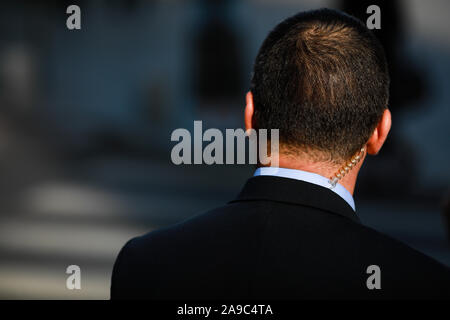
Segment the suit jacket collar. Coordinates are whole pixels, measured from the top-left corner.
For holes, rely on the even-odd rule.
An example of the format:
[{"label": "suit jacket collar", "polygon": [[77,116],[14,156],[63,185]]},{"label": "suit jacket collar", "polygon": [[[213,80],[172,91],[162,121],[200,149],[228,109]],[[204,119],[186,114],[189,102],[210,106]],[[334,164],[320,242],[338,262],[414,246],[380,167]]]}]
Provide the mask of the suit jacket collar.
[{"label": "suit jacket collar", "polygon": [[275,201],[305,206],[313,207],[346,217],[356,222],[361,223],[357,215],[346,201],[329,189],[303,181],[280,177],[272,176],[257,176],[249,179],[236,199],[230,202],[244,201],[261,200]]}]

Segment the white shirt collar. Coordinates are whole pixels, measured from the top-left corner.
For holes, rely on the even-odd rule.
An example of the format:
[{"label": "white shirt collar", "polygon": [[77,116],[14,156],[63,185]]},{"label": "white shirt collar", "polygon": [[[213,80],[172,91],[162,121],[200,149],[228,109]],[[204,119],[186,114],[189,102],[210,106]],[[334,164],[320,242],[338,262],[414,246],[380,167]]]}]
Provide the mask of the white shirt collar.
[{"label": "white shirt collar", "polygon": [[275,176],[293,179],[299,180],[311,183],[320,186],[327,188],[334,192],[347,202],[352,208],[355,212],[355,205],[354,200],[352,196],[348,190],[339,183],[333,188],[329,182],[329,179],[322,176],[318,174],[296,169],[292,169],[273,167],[260,167],[255,171],[254,176]]}]

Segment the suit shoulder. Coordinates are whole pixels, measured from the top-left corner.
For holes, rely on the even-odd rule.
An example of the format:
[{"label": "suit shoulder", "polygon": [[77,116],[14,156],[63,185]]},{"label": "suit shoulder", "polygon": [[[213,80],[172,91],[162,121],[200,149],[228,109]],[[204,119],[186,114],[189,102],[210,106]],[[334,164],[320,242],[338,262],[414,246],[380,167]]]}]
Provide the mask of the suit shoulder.
[{"label": "suit shoulder", "polygon": [[[132,239],[127,245],[131,250],[139,250],[146,248],[150,245],[157,245],[162,242],[166,244],[179,241],[183,242],[188,237],[194,239],[203,239],[214,233],[218,236],[231,236],[241,232],[251,232],[253,227],[258,225],[262,218],[261,214],[268,209],[261,204],[255,202],[250,204],[236,203],[229,203],[224,205],[193,216],[175,224],[155,230],[136,238]],[[229,232],[232,227],[233,233]]]},{"label": "suit shoulder", "polygon": [[431,272],[436,272],[445,273],[448,277],[450,269],[433,258],[428,256],[414,248],[390,236],[366,226],[361,225],[360,232],[358,236],[367,252],[374,257],[384,261],[392,261],[392,263],[397,263],[402,266],[408,265],[415,269]]},{"label": "suit shoulder", "polygon": [[193,240],[220,228],[227,224],[227,221],[233,220],[233,214],[230,214],[230,205],[225,205],[194,216],[172,225],[151,231],[143,235],[135,237],[129,240],[121,249],[117,259],[129,260],[135,258],[143,257],[142,253],[147,253],[152,252],[154,255],[159,248],[167,248],[174,244],[184,245],[189,244],[184,241],[188,238]]}]

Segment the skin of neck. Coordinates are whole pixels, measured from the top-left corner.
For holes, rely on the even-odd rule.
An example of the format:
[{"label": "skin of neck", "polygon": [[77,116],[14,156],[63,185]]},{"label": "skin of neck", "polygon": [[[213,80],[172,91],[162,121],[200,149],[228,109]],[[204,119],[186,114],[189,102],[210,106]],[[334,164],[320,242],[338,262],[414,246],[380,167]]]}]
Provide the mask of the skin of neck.
[{"label": "skin of neck", "polygon": [[[328,162],[321,162],[313,159],[307,155],[292,155],[281,151],[279,154],[279,162],[278,167],[283,168],[300,170],[317,174],[329,179],[347,162],[340,164],[336,164]],[[353,195],[359,171],[365,159],[366,153],[364,153],[362,159],[342,178],[337,182],[340,184]],[[271,166],[269,164],[264,166]]]}]

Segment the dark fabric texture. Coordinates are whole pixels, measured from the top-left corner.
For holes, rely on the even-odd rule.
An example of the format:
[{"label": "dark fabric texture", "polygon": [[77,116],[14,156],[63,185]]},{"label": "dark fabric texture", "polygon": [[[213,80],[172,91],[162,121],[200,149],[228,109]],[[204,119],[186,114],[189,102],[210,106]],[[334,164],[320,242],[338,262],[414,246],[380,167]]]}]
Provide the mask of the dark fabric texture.
[{"label": "dark fabric texture", "polygon": [[[331,190],[308,183],[291,179],[268,176],[251,177],[236,199],[225,205],[172,226],[130,240],[121,250],[114,266],[111,287],[111,299],[347,299],[442,298],[450,298],[450,279],[449,268],[403,244],[361,224],[356,214],[348,204]],[[381,273],[381,289],[368,290],[366,282],[371,275],[365,272],[370,265],[379,265]]]}]

